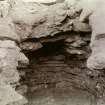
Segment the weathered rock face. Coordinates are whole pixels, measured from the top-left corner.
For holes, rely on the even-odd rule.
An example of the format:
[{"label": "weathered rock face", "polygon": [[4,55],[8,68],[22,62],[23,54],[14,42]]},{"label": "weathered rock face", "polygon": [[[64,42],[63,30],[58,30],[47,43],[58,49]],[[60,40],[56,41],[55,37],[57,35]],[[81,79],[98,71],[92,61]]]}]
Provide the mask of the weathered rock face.
[{"label": "weathered rock face", "polygon": [[[4,81],[2,81],[4,77],[3,78],[0,74],[0,105],[12,105],[14,101],[14,104],[18,102],[19,101],[21,101],[22,104],[22,101],[20,100],[23,100],[24,97],[18,94],[15,90],[16,89],[11,88],[11,86],[6,84]],[[25,98],[23,103],[27,101],[27,99],[26,101]]]},{"label": "weathered rock face", "polygon": [[[3,77],[7,77],[2,80],[16,88],[18,92],[23,93],[27,91],[27,85],[30,93],[31,93],[47,88],[47,89],[52,88],[55,90],[67,90],[69,87],[69,90],[76,89],[76,92],[80,90],[80,94],[82,93],[83,95],[77,97],[84,97],[85,93],[87,97],[95,97],[93,105],[100,105],[100,101],[97,99],[103,99],[105,91],[104,88],[105,81],[104,71],[92,70],[87,69],[86,65],[86,61],[90,54],[89,41],[90,43],[91,30],[88,24],[79,22],[78,19],[79,13],[76,13],[74,8],[68,8],[66,3],[55,3],[52,5],[45,5],[38,3],[33,2],[28,3],[22,2],[19,0],[19,2],[17,1],[12,2],[10,10],[4,14],[3,9],[1,10],[2,18],[0,18],[0,50],[1,70],[1,74]],[[27,67],[28,60],[22,52],[22,49],[26,53],[30,61],[30,65]],[[9,105],[21,105],[21,103],[16,102]],[[84,104],[86,101],[78,103],[79,105]],[[56,104],[51,100],[52,104]],[[5,105],[9,102],[5,103],[2,105]],[[15,40],[18,44],[14,43]],[[20,78],[20,84],[18,84]],[[74,104],[78,104],[75,101]],[[17,66],[18,68],[19,71],[17,71]],[[75,97],[77,95],[74,95],[74,99]],[[78,98],[75,99],[79,101]],[[22,105],[25,103],[23,101]],[[85,92],[82,91],[85,90]],[[91,103],[88,104],[91,105]]]},{"label": "weathered rock face", "polygon": [[[20,77],[18,70],[17,72],[18,62],[19,62],[23,63],[21,64],[28,63],[28,58],[27,60],[25,56],[21,51],[20,53],[20,49],[14,41],[10,40],[0,40],[0,105],[12,105],[14,103],[18,104],[16,103],[20,102],[22,104],[26,103],[27,101],[26,99],[15,91],[15,89],[19,83]],[[22,62],[25,61],[27,62]]]},{"label": "weathered rock face", "polygon": [[[15,25],[16,31],[19,36],[20,34],[21,39],[26,40],[24,39],[31,38],[38,38],[50,36],[53,36],[60,33],[74,30],[79,31],[84,31],[89,32],[89,26],[84,23],[80,23],[77,25],[73,24],[74,21],[77,14],[72,10],[67,8],[66,4],[64,3],[60,3],[53,5],[49,6],[41,5],[43,4],[31,3],[24,3],[15,5],[15,7],[11,9],[10,16],[12,18],[13,22]],[[78,20],[77,18],[76,20]]]}]

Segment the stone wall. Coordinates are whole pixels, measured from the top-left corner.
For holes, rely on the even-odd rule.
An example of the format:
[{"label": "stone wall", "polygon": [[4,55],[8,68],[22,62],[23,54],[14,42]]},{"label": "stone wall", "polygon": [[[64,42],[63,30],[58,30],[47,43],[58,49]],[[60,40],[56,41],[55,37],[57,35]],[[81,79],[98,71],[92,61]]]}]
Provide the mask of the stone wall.
[{"label": "stone wall", "polygon": [[[94,105],[99,105],[103,103],[103,100],[100,103],[100,99],[103,99],[102,97],[104,97],[104,71],[92,70],[89,70],[86,66],[86,62],[88,58],[91,53],[89,46],[91,34],[83,33],[78,33],[72,32],[74,33],[65,33],[68,34],[67,37],[61,37],[63,36],[62,34],[59,38],[55,36],[55,38],[53,37],[54,38],[39,39],[44,41],[43,42],[42,45],[44,46],[38,50],[33,51],[29,52],[26,50],[24,50],[30,60],[30,64],[28,68],[23,69],[21,70],[25,71],[25,76],[23,76],[21,80],[21,84],[23,85],[23,89],[24,91],[24,86],[29,86],[27,87],[28,91],[27,94],[30,102],[32,97],[36,97],[39,94],[37,93],[44,95],[43,94],[38,92],[42,91],[46,91],[45,89],[49,90],[50,89],[60,90],[60,89],[66,89],[66,91],[71,88],[76,89],[79,91],[84,91],[89,93],[87,94],[92,94],[88,97],[90,97],[94,96],[96,98],[92,100],[95,101],[91,104]],[[40,103],[41,100],[40,97],[38,102]],[[35,93],[36,93],[35,96],[33,95],[31,95]],[[63,94],[59,94],[58,96],[62,95]],[[75,101],[75,97],[74,95],[74,99]],[[61,90],[61,92],[64,91],[62,90]],[[67,91],[70,92],[70,91],[71,90]],[[80,92],[79,96],[81,94]],[[45,96],[44,96],[42,97],[47,97]],[[78,97],[83,97],[81,96],[80,96]],[[36,101],[38,100],[36,99],[35,99]],[[66,105],[66,101],[65,104]]]},{"label": "stone wall", "polygon": [[[89,70],[86,66],[86,61],[89,56],[91,52],[89,45],[91,37],[91,29],[88,23],[82,23],[78,20],[80,13],[77,13],[73,7],[69,8],[67,7],[66,3],[56,3],[49,5],[45,5],[38,3],[28,2],[30,3],[19,1],[21,0],[15,0],[17,1],[1,2],[3,8],[0,9],[1,16],[0,21],[0,52],[1,56],[0,56],[3,61],[5,67],[5,62],[7,67],[1,71],[2,79],[7,76],[6,80],[3,82],[16,92],[20,93],[22,95],[26,94],[26,98],[29,93],[37,92],[40,88],[42,90],[52,88],[56,89],[66,88],[64,89],[71,88],[80,90],[85,91],[95,97],[95,105],[100,105],[98,98],[99,99],[104,99],[105,77],[104,75],[105,73],[103,69],[102,71],[96,70]],[[22,103],[12,103],[13,105],[17,104],[18,105],[24,104]],[[7,105],[9,102],[2,104],[3,105]],[[9,78],[11,81],[8,85]],[[29,62],[25,55],[29,58]],[[6,9],[5,6],[9,6]],[[15,102],[14,98],[12,101]],[[9,56],[4,56],[7,54]],[[24,98],[18,94],[20,97]],[[7,52],[5,53],[2,52]]]},{"label": "stone wall", "polygon": [[[30,51],[24,50],[30,60],[30,64],[28,68],[23,69],[21,70],[25,71],[25,76],[23,76],[21,80],[21,84],[23,85],[23,89],[24,91],[24,86],[28,86],[27,88],[28,90],[27,95],[29,95],[28,97],[31,101],[30,97],[35,97],[34,95],[31,95],[37,91],[36,97],[37,95],[38,95],[38,91],[41,91],[47,89],[47,90],[52,89],[52,88],[56,90],[64,89],[68,90],[68,88],[71,89],[71,88],[76,89],[79,91],[81,90],[84,91],[84,90],[96,98],[95,102],[97,102],[103,95],[104,97],[104,71],[101,71],[101,72],[97,70],[93,71],[94,70],[89,70],[86,66],[86,62],[91,52],[90,48],[89,47],[90,39],[91,35],[86,33],[78,33],[72,32],[74,33],[65,33],[68,34],[66,37],[61,37],[63,36],[62,34],[59,38],[57,37],[40,39],[41,40],[43,40],[43,47],[38,50],[33,51],[32,49],[30,53]],[[101,104],[99,102],[99,104],[97,103],[99,105]],[[64,90],[60,91],[62,92]],[[39,103],[41,101],[40,99]]]}]

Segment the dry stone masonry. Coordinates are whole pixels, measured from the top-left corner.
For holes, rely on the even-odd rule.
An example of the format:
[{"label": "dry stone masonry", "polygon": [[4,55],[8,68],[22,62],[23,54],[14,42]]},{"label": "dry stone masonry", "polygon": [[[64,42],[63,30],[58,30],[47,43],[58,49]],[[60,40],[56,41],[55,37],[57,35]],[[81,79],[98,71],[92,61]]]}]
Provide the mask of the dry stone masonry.
[{"label": "dry stone masonry", "polygon": [[[29,92],[32,93],[35,91],[42,89],[54,88],[58,89],[58,90],[62,88],[66,90],[69,88],[82,90],[87,92],[83,93],[84,94],[90,93],[88,97],[92,97],[93,101],[89,105],[105,105],[104,99],[105,93],[105,70],[97,70],[104,67],[104,63],[99,62],[100,65],[96,67],[91,69],[87,68],[86,62],[89,57],[91,52],[89,44],[91,37],[91,28],[88,22],[80,22],[79,20],[80,12],[76,12],[73,6],[76,2],[70,0],[70,5],[67,0],[63,0],[49,1],[43,2],[46,0],[30,1],[27,0],[27,2],[19,0],[2,0],[0,3],[0,105],[32,105],[28,103],[26,99],[23,95]],[[105,43],[103,38],[103,40],[99,40],[99,48],[103,49],[103,53],[105,48],[100,46]],[[94,55],[95,52],[98,52],[96,47],[92,46],[93,50],[92,54]],[[103,59],[103,62],[105,62],[105,59],[101,57],[100,52],[100,58],[97,60],[100,61],[99,59]],[[84,104],[88,105],[85,100],[85,104],[80,102],[78,105]],[[93,60],[90,64],[95,65]],[[52,103],[55,105],[57,104]]]}]

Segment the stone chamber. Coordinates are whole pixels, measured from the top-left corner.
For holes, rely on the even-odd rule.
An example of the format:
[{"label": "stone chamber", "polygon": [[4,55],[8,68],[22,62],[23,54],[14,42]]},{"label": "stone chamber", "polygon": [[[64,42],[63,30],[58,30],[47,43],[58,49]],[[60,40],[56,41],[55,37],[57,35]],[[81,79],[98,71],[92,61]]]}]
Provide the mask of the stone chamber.
[{"label": "stone chamber", "polygon": [[[105,70],[91,70],[87,68],[86,63],[91,53],[90,47],[91,35],[91,29],[87,21],[82,24],[79,20],[80,12],[76,12],[74,7],[69,7],[65,4],[64,0],[57,0],[58,3],[54,2],[49,4],[44,3],[44,4],[29,2],[25,3],[20,0],[11,1],[10,3],[6,2],[0,1],[0,5],[3,6],[0,10],[0,40],[1,38],[0,47],[4,48],[2,52],[0,49],[2,55],[0,59],[2,59],[4,64],[8,64],[13,70],[12,70],[6,66],[5,70],[1,70],[1,75],[6,76],[10,79],[9,84],[12,89],[9,93],[11,96],[11,91],[15,92],[14,88],[15,86],[17,92],[22,95],[25,96],[28,101],[27,105],[105,105]],[[4,49],[5,49],[8,56],[3,53]],[[9,105],[22,105],[20,104],[10,104]],[[18,55],[21,59],[23,57],[24,59],[19,60]],[[15,72],[16,76],[12,77]],[[5,103],[5,95],[3,102]],[[29,63],[27,66],[28,60],[29,58]],[[9,59],[5,59],[5,55],[7,58]],[[9,51],[12,49],[14,51]],[[26,55],[28,59],[24,56]],[[7,86],[3,85],[5,89],[5,87]],[[21,62],[17,62],[20,60]],[[2,105],[6,105],[8,104],[4,104]],[[3,79],[5,78],[0,78]]]},{"label": "stone chamber", "polygon": [[[103,105],[103,101],[98,101],[99,98],[103,96],[104,92],[104,87],[103,83],[104,77],[104,72],[94,71],[87,69],[86,65],[86,61],[89,56],[91,52],[90,47],[89,49],[90,37],[90,33],[80,33],[70,32],[66,33],[62,33],[62,35],[51,37],[38,39],[43,43],[43,47],[35,51],[28,51],[24,50],[24,51],[29,59],[30,60],[30,64],[27,68],[23,68],[20,70],[22,75],[21,82],[20,80],[21,86],[16,88],[18,89],[22,91],[26,90],[27,88],[27,93],[26,91],[25,95],[29,101],[30,102],[26,105],[97,105]],[[34,42],[36,41],[30,39],[26,41],[26,43],[32,41],[30,42]]]}]

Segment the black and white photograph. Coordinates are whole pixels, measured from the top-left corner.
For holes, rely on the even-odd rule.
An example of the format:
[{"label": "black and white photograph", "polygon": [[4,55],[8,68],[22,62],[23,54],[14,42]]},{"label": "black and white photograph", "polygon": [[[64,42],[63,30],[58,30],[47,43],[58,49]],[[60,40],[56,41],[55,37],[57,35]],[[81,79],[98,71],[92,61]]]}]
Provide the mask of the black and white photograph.
[{"label": "black and white photograph", "polygon": [[105,0],[0,0],[0,105],[105,105]]}]

